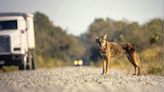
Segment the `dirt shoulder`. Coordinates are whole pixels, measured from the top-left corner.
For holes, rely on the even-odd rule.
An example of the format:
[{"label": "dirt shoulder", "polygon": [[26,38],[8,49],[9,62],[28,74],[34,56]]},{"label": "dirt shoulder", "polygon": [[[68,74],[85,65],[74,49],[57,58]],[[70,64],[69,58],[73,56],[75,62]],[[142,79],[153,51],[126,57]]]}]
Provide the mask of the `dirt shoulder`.
[{"label": "dirt shoulder", "polygon": [[87,92],[110,92],[108,91],[118,92],[163,92],[164,88],[164,76],[143,75],[139,76],[132,76],[121,70],[111,69],[110,71],[110,75],[106,76],[100,75],[102,71],[102,69],[101,68],[89,67],[61,67],[63,68],[43,69],[42,69],[34,71],[19,71],[8,73],[0,73],[0,92],[37,92]]}]

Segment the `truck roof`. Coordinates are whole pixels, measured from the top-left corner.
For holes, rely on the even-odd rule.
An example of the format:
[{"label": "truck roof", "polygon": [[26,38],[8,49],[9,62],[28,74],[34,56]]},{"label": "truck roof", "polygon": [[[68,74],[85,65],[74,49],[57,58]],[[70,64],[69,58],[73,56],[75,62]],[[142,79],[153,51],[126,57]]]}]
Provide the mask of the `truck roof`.
[{"label": "truck roof", "polygon": [[33,14],[25,13],[20,13],[12,12],[9,12],[5,13],[0,13],[0,17],[4,16],[2,17],[7,16],[18,16],[29,17],[33,17]]}]

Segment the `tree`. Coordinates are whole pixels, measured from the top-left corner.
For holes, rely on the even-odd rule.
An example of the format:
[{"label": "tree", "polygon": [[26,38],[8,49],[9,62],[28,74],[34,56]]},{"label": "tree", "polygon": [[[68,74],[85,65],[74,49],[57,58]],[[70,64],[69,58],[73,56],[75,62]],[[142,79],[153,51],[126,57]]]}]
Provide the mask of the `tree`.
[{"label": "tree", "polygon": [[[66,32],[66,30],[63,30],[61,27],[57,26],[54,25],[45,14],[38,12],[37,12],[33,15],[35,15],[34,20],[35,26],[36,44],[36,50],[37,54],[41,55],[44,58],[42,59],[50,58],[54,58],[67,62],[67,61],[71,61],[75,58],[77,57],[81,57],[83,54],[85,50],[83,46],[78,38],[78,37],[72,35],[68,35]],[[45,61],[46,63],[46,60]]]}]

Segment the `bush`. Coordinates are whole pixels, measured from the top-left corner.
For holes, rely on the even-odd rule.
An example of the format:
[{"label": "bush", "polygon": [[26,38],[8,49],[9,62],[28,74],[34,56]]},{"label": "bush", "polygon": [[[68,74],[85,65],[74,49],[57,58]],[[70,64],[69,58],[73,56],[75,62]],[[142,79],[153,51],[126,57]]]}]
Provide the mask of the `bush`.
[{"label": "bush", "polygon": [[148,68],[147,72],[148,74],[152,74],[161,75],[162,71],[162,67],[156,66],[152,66],[151,64]]}]

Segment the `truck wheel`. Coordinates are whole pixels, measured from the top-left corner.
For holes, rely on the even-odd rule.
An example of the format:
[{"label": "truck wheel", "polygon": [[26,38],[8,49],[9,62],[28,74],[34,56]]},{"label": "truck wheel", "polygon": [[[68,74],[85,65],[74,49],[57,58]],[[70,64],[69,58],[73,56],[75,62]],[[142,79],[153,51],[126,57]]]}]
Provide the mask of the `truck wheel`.
[{"label": "truck wheel", "polygon": [[21,60],[19,61],[21,62],[19,66],[19,70],[26,70],[27,66],[27,57],[26,56],[22,56]]},{"label": "truck wheel", "polygon": [[32,55],[29,54],[27,60],[27,68],[26,66],[27,70],[31,70],[32,68]]},{"label": "truck wheel", "polygon": [[19,66],[19,70],[25,70],[24,65],[22,64],[20,65]]},{"label": "truck wheel", "polygon": [[30,70],[35,70],[36,66],[35,68],[35,54],[36,53],[33,52],[29,53],[27,61],[27,69]]},{"label": "truck wheel", "polygon": [[0,70],[4,67],[0,66]]},{"label": "truck wheel", "polygon": [[35,70],[36,68],[35,58],[35,54],[33,54],[32,61],[32,70]]}]

